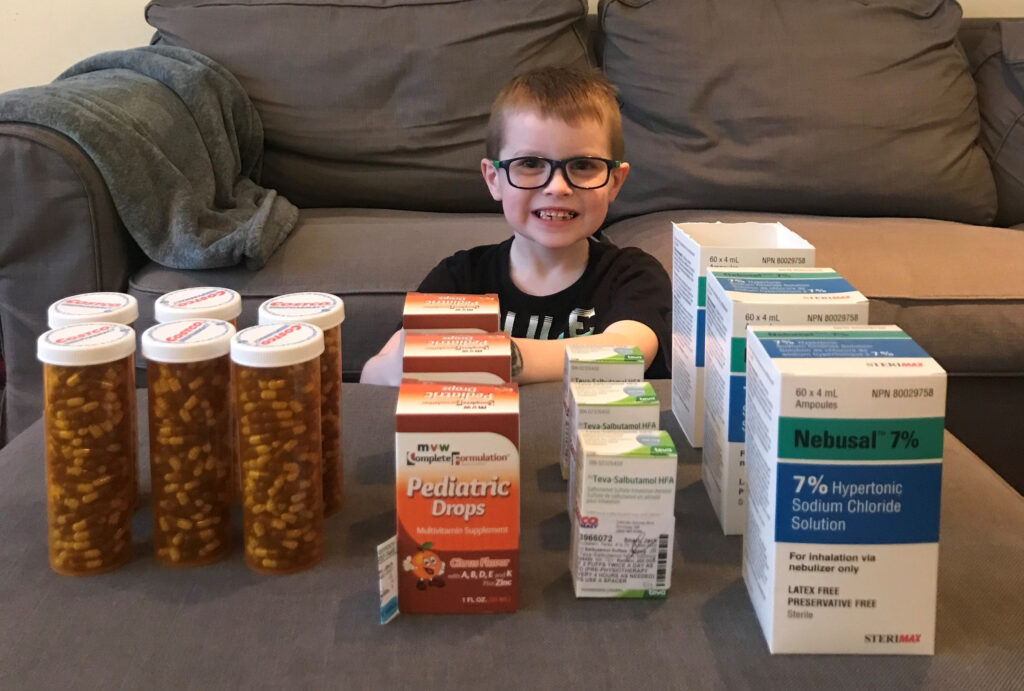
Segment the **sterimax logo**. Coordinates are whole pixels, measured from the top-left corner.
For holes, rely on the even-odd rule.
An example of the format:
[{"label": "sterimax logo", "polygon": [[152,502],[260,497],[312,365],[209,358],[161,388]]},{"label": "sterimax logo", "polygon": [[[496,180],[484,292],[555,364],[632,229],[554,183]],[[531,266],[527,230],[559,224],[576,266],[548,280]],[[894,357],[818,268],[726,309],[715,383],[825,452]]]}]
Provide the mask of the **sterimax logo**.
[{"label": "sterimax logo", "polygon": [[417,444],[415,452],[408,452],[406,458],[408,466],[440,464],[451,465],[455,465],[459,456],[459,452],[450,450],[450,444],[438,443],[436,444]]},{"label": "sterimax logo", "polygon": [[870,643],[891,644],[895,643],[902,644],[912,644],[921,642],[921,633],[892,633],[890,634],[866,634],[864,637],[864,643]]}]

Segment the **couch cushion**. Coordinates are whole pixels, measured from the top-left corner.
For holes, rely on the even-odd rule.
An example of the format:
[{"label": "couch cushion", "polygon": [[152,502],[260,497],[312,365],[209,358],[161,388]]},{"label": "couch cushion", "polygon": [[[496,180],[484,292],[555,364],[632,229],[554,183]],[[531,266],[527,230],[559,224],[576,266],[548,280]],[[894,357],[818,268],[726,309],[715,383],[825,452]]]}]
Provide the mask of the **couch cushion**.
[{"label": "couch cushion", "polygon": [[255,325],[260,302],[283,293],[311,290],[329,292],[343,297],[347,314],[343,327],[343,372],[346,379],[357,378],[366,359],[378,351],[400,322],[404,294],[416,288],[421,280],[440,260],[459,249],[503,241],[512,233],[501,214],[447,214],[376,210],[312,210],[302,210],[295,230],[259,273],[239,267],[201,271],[179,271],[150,263],[132,277],[128,291],[140,301],[140,317],[136,325],[140,332],[152,325],[153,303],[164,293],[184,287],[208,285],[228,287],[242,293],[243,308],[239,328]]},{"label": "couch cushion", "polygon": [[261,184],[279,191],[299,206],[371,207],[444,211],[492,211],[495,207],[478,174],[488,110],[500,87],[515,74],[541,65],[586,63],[587,56],[581,35],[587,6],[584,0],[310,0],[155,0],[147,5],[146,20],[158,30],[157,41],[190,47],[221,62],[240,80],[263,118],[267,147]]},{"label": "couch cushion", "polygon": [[636,245],[657,257],[671,272],[672,254],[671,222],[708,222],[779,221],[816,246],[816,265],[833,267],[870,299],[870,321],[874,324],[899,324],[952,374],[1024,374],[1024,272],[1024,233],[1010,229],[974,226],[933,220],[890,218],[835,218],[757,213],[703,211],[669,211],[621,221],[606,229],[606,235],[618,245]]},{"label": "couch cushion", "polygon": [[990,28],[971,54],[978,91],[981,120],[981,143],[991,160],[997,189],[998,207],[996,222],[1001,225],[1024,224],[1024,20],[1000,22]]},{"label": "couch cushion", "polygon": [[600,19],[604,69],[620,90],[630,179],[611,211],[619,217],[672,208],[726,208],[858,216],[917,216],[988,224],[995,213],[994,184],[985,155],[975,142],[979,128],[975,87],[964,55],[955,39],[962,12],[954,0],[755,0],[747,3],[716,0],[604,0]]}]

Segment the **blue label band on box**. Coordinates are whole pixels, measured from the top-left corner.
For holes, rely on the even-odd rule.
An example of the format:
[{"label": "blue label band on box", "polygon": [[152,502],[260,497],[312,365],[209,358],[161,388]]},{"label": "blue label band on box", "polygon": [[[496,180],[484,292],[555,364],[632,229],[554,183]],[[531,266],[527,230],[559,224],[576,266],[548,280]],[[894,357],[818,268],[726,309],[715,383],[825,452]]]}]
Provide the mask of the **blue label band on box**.
[{"label": "blue label band on box", "polygon": [[826,544],[877,544],[932,543],[938,542],[942,463],[883,465],[799,464],[779,462],[778,469],[775,539],[779,542]]}]

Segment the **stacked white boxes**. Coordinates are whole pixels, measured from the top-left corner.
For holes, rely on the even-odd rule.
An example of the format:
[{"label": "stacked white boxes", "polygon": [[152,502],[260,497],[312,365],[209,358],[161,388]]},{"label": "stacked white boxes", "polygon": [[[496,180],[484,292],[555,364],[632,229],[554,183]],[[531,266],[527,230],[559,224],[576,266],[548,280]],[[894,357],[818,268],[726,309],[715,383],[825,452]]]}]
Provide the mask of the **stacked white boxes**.
[{"label": "stacked white boxes", "polygon": [[666,431],[640,432],[580,429],[575,463],[575,509],[571,517],[570,567],[576,597],[647,598],[664,597],[670,584],[675,521],[674,514],[677,462],[676,448]]},{"label": "stacked white boxes", "polygon": [[642,351],[636,346],[567,345],[565,351],[563,394],[563,424],[560,463],[562,479],[569,479],[569,460],[567,451],[570,447],[569,441],[575,436],[575,430],[572,420],[572,408],[570,398],[570,383],[575,382],[639,382],[643,380],[645,369]]},{"label": "stacked white boxes", "polygon": [[570,514],[573,509],[575,456],[578,449],[578,429],[641,431],[652,431],[660,428],[660,403],[651,384],[647,382],[570,382],[568,402],[568,427],[563,430],[561,456],[563,468],[567,463],[569,472],[568,507]]},{"label": "stacked white boxes", "polygon": [[934,642],[946,374],[935,361],[897,326],[851,326],[847,327],[748,327],[747,466],[750,492],[743,555],[744,581],[772,653],[933,654]]},{"label": "stacked white boxes", "polygon": [[790,267],[809,267],[814,265],[814,247],[780,223],[684,223],[673,225],[672,409],[690,444],[697,449],[703,445],[705,302],[706,272],[709,267],[742,267],[751,266]]},{"label": "stacked white boxes", "polygon": [[708,269],[707,282],[704,434],[702,478],[725,535],[743,534],[746,523],[746,480],[744,430],[744,414],[746,383],[746,325],[805,325],[866,324],[868,320],[868,300],[836,272],[829,268],[766,269],[762,268]]}]

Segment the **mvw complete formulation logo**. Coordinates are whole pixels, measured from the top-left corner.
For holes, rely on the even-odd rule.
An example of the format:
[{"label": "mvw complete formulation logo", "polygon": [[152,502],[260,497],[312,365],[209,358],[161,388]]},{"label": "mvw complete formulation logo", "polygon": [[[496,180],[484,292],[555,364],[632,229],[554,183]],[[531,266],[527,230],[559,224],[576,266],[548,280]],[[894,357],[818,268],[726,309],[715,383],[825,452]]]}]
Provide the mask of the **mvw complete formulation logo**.
[{"label": "mvw complete formulation logo", "polygon": [[450,450],[450,444],[444,443],[430,443],[428,444],[417,444],[415,453],[412,451],[408,452],[406,458],[408,466],[441,464],[448,465],[455,465],[460,454],[456,451]]}]

